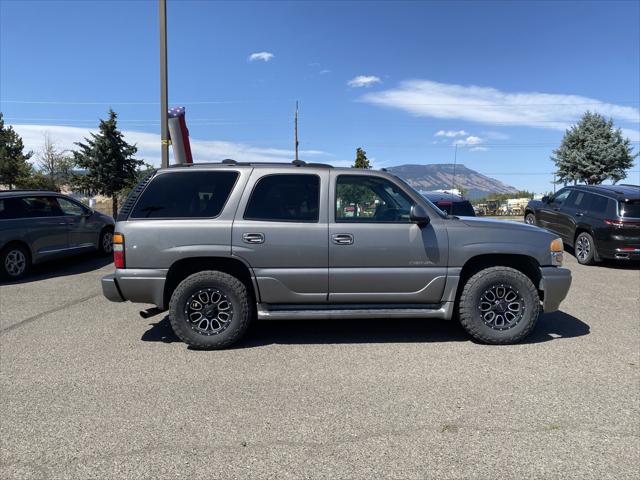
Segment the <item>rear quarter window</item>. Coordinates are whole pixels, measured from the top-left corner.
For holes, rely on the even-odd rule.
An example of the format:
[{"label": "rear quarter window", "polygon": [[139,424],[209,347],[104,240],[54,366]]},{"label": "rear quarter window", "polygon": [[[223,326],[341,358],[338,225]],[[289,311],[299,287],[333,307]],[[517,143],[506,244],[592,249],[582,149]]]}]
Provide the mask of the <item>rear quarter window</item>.
[{"label": "rear quarter window", "polygon": [[210,218],[217,217],[222,211],[238,177],[238,172],[232,171],[183,171],[160,174],[153,179],[141,195],[132,211],[130,218],[135,219],[182,218]]}]

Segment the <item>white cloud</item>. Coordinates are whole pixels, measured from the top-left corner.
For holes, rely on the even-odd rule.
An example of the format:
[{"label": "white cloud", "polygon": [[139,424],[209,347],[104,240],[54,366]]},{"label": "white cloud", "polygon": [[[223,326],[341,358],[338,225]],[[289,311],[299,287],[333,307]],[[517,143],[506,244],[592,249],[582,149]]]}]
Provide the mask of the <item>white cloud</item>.
[{"label": "white cloud", "polygon": [[462,139],[455,140],[452,145],[465,146],[471,146],[478,145],[484,142],[484,139],[481,138],[477,136],[467,136],[466,138]]},{"label": "white cloud", "polygon": [[327,69],[322,69],[324,70],[320,70],[319,74],[321,75],[325,75],[326,74],[331,73],[331,70]]},{"label": "white cloud", "polygon": [[636,108],[608,103],[582,96],[533,92],[521,92],[511,93],[488,87],[468,86],[441,83],[427,80],[408,80],[400,83],[399,87],[383,91],[367,93],[360,100],[376,105],[400,109],[416,116],[446,119],[457,119],[487,124],[513,126],[523,126],[554,129],[564,129],[577,120],[587,110],[598,112],[607,117],[613,117],[617,122],[637,124],[640,118],[640,111]]},{"label": "white cloud", "polygon": [[[293,150],[254,146],[246,144],[216,140],[200,140],[191,138],[191,148],[195,162],[217,162],[229,157],[239,161],[258,162],[290,162],[293,158],[294,154]],[[37,125],[15,124],[14,128],[23,139],[26,151],[31,150],[35,152],[40,151],[43,141],[43,135],[47,131],[58,148],[71,150],[77,148],[73,143],[82,141],[92,133],[97,133],[96,129],[51,125]],[[138,149],[137,157],[146,161],[156,167],[160,165],[160,138],[158,134],[128,130],[123,130],[125,141],[137,145]],[[304,160],[313,157],[331,156],[327,153],[319,150],[301,150],[300,155]]]},{"label": "white cloud", "polygon": [[630,141],[635,142],[639,142],[640,140],[640,131],[628,128],[621,128],[622,133],[624,138],[629,138]]},{"label": "white cloud", "polygon": [[361,75],[355,77],[346,83],[347,85],[354,88],[367,87],[377,83],[381,83],[381,79],[376,76],[369,76]]},{"label": "white cloud", "polygon": [[470,149],[471,152],[481,151],[485,151],[490,150],[487,147],[477,146]]},{"label": "white cloud", "polygon": [[452,137],[463,136],[468,135],[468,132],[461,130],[456,131],[450,130],[444,131],[446,130],[438,130],[434,135],[434,136],[439,137]]},{"label": "white cloud", "polygon": [[248,57],[248,61],[256,61],[260,60],[265,62],[269,62],[273,57],[274,59],[274,54],[270,52],[262,51],[264,52],[259,52],[253,53]]}]

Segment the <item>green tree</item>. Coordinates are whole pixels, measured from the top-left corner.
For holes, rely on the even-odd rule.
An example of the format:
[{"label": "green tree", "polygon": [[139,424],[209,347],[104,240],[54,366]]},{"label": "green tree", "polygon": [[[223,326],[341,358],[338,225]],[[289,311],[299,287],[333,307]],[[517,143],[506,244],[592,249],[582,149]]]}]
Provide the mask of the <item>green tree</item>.
[{"label": "green tree", "polygon": [[24,145],[21,137],[14,131],[12,126],[5,127],[2,113],[0,111],[0,184],[6,185],[10,189],[16,187],[23,187],[25,183],[33,173],[33,167],[28,161],[33,152],[24,153]]},{"label": "green tree", "polygon": [[560,147],[553,152],[552,160],[556,163],[557,169],[558,183],[576,182],[583,182],[589,184],[599,184],[610,178],[614,183],[627,177],[626,170],[632,167],[633,160],[637,155],[633,155],[630,140],[623,137],[621,130],[614,128],[612,119],[606,120],[602,115],[587,111],[578,123],[566,131]]},{"label": "green tree", "polygon": [[113,216],[117,216],[119,192],[135,183],[138,173],[138,168],[145,162],[134,158],[138,147],[129,144],[125,141],[122,134],[117,128],[117,115],[111,108],[108,113],[109,119],[100,121],[98,134],[91,133],[91,138],[85,138],[85,143],[79,142],[75,144],[80,148],[72,153],[78,168],[85,170],[80,174],[74,175],[74,182],[75,187],[89,194],[99,194],[111,197]]},{"label": "green tree", "polygon": [[356,168],[369,169],[371,168],[370,163],[366,155],[366,150],[365,152],[362,148],[358,147],[356,151],[356,158],[354,164],[352,168]]}]

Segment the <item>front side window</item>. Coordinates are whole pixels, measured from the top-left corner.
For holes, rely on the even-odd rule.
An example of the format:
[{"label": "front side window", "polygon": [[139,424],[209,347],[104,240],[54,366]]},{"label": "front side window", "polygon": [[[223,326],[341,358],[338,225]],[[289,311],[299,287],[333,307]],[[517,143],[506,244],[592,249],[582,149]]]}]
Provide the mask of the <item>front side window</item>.
[{"label": "front side window", "polygon": [[23,207],[25,212],[25,216],[33,218],[36,217],[40,217],[61,216],[62,212],[55,197],[23,197]]},{"label": "front side window", "polygon": [[276,174],[263,177],[257,183],[254,188],[245,210],[244,219],[251,220],[297,222],[318,222],[319,214],[320,178],[316,175],[308,174]]},{"label": "front side window", "polygon": [[553,197],[552,202],[553,203],[558,205],[562,205],[564,201],[565,201],[571,192],[571,190],[566,190],[562,191],[559,191],[557,195]]},{"label": "front side window", "polygon": [[132,218],[210,218],[218,216],[221,212],[232,190],[238,176],[238,172],[230,171],[185,171],[162,174],[155,177],[144,191],[135,206],[130,216]]},{"label": "front side window", "polygon": [[413,201],[399,187],[385,179],[371,176],[345,175],[340,175],[337,180],[336,185],[335,212],[336,222],[400,223],[410,223],[410,211]]},{"label": "front side window", "polygon": [[63,198],[57,198],[58,202],[62,211],[65,215],[80,216],[85,213],[85,209],[76,203]]}]

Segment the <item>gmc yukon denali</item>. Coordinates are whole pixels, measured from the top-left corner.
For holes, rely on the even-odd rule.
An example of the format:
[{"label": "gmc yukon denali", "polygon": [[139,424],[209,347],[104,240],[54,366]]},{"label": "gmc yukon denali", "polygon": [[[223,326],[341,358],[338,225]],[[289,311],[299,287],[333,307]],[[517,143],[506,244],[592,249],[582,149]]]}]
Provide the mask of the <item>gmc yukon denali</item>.
[{"label": "gmc yukon denali", "polygon": [[131,193],[118,216],[113,237],[115,273],[102,278],[103,293],[109,300],[138,302],[155,305],[140,313],[146,317],[167,310],[174,333],[189,345],[199,348],[224,348],[240,339],[253,319],[336,319],[415,318],[458,319],[466,331],[481,343],[506,344],[523,340],[534,328],[540,312],[554,312],[567,294],[571,283],[570,271],[562,268],[563,242],[557,235],[532,225],[447,215],[397,177],[383,171],[341,168],[298,161],[291,164],[256,164],[226,160],[221,163],[184,165],[158,170],[141,182]]}]

